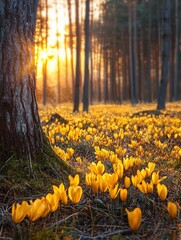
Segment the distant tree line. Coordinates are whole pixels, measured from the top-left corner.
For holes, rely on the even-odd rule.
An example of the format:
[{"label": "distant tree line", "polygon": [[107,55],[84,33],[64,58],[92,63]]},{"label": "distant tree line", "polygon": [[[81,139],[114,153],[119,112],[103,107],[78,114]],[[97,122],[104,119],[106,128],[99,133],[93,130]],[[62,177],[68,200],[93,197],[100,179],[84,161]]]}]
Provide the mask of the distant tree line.
[{"label": "distant tree line", "polygon": [[[71,69],[71,75],[66,77],[66,81],[71,82],[71,89],[72,99],[74,103],[74,111],[79,111],[79,102],[84,101],[84,110],[88,109],[88,105],[93,102],[118,103],[125,101],[130,101],[134,104],[140,102],[150,102],[159,100],[159,92],[161,97],[170,101],[181,100],[181,68],[179,68],[181,61],[181,2],[174,0],[101,0],[97,8],[97,1],[91,0],[67,0],[65,5],[69,19],[68,32],[65,37],[66,43],[65,48],[70,48],[71,54],[71,62],[67,64],[67,68]],[[39,33],[44,36],[40,38],[39,45],[41,43],[43,48],[46,48],[46,44],[48,31],[47,22],[48,18],[47,11],[43,19],[40,13],[42,8],[48,9],[48,0],[40,0],[37,25],[40,24]],[[46,62],[45,64],[43,86],[43,98],[46,99],[46,87],[47,83],[46,72]],[[59,75],[57,78],[58,103],[61,102],[60,92],[61,88],[66,87],[61,85]],[[164,87],[165,95],[158,90],[161,82]],[[81,59],[82,57],[81,52],[85,53],[85,60],[83,65]],[[57,19],[57,38],[58,40],[58,25],[60,24]],[[57,62],[59,71],[62,67]],[[56,0],[50,3],[56,5]],[[57,49],[59,48],[57,40]],[[74,15],[71,14],[74,10]]]},{"label": "distant tree line", "polygon": [[[153,0],[149,1],[141,0],[132,0],[128,1],[114,0],[108,0],[102,3],[100,11],[100,19],[94,23],[92,45],[94,57],[94,67],[96,67],[94,78],[94,96],[96,96],[98,101],[113,102],[120,102],[130,100],[133,104],[141,101],[148,102],[158,99],[159,82],[161,78],[161,74],[163,43],[163,21],[164,7],[167,1]],[[170,2],[170,32],[169,34],[170,42],[168,73],[169,86],[167,90],[167,98],[171,101],[181,99],[181,71],[178,67],[181,63],[181,47],[179,43],[181,39],[181,28],[179,28],[181,21],[181,3],[176,0]]]}]

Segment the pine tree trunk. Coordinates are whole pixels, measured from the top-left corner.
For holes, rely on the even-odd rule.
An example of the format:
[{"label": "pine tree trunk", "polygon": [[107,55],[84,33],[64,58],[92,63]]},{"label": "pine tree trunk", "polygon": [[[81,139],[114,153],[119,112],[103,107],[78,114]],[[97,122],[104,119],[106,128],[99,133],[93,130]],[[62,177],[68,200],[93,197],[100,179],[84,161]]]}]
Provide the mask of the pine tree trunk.
[{"label": "pine tree trunk", "polygon": [[134,94],[133,77],[133,57],[132,40],[132,4],[130,0],[129,3],[128,7],[129,23],[129,71],[130,85],[130,89],[131,103],[134,104],[135,102]]},{"label": "pine tree trunk", "polygon": [[60,60],[59,51],[60,47],[59,44],[60,46],[59,41],[59,18],[58,14],[59,16],[58,7],[58,1],[56,0],[55,4],[56,12],[56,43],[57,57],[56,55],[57,59],[57,101],[59,105],[61,101],[61,86],[60,71]]},{"label": "pine tree trunk", "polygon": [[171,8],[171,0],[164,0],[163,3],[163,39],[162,58],[162,69],[160,86],[159,91],[159,95],[158,100],[157,109],[165,109],[166,96],[166,92],[168,79],[169,59],[170,47],[170,26]]},{"label": "pine tree trunk", "polygon": [[178,25],[179,21],[178,16],[178,0],[175,0],[175,41],[174,58],[174,90],[173,90],[174,92],[173,97],[175,101],[178,100],[178,95],[177,97],[178,93],[178,54],[179,38],[179,33],[178,29],[179,31]]},{"label": "pine tree trunk", "polygon": [[18,155],[32,157],[38,152],[43,148],[42,133],[35,96],[35,78],[34,55],[34,44],[35,10],[34,0],[15,0],[13,1],[0,1],[0,8],[1,9],[0,16],[0,141],[1,147],[5,147],[8,152],[14,151]]},{"label": "pine tree trunk", "polygon": [[87,111],[88,113],[89,99],[89,48],[90,42],[89,28],[89,22],[90,4],[90,0],[86,0],[86,9],[85,26],[85,58],[84,75],[84,79],[83,96],[83,111]]},{"label": "pine tree trunk", "polygon": [[67,0],[68,8],[69,24],[69,39],[70,43],[71,59],[71,66],[72,82],[72,99],[74,99],[74,91],[75,85],[74,81],[75,83],[74,68],[74,61],[73,46],[73,37],[72,22],[71,6],[71,0]]},{"label": "pine tree trunk", "polygon": [[81,39],[80,38],[80,32],[79,15],[79,1],[75,0],[75,4],[76,18],[76,50],[76,77],[75,81],[74,98],[74,107],[73,112],[78,112],[79,110],[79,106],[80,98],[79,100],[80,94],[80,76],[80,52],[81,48],[80,43]]},{"label": "pine tree trunk", "polygon": [[135,101],[137,104],[139,96],[139,92],[138,75],[138,64],[137,47],[137,17],[136,6],[137,4],[135,0],[133,3],[133,51],[134,59],[133,57],[134,71],[134,84],[135,90],[134,88],[135,96]]}]

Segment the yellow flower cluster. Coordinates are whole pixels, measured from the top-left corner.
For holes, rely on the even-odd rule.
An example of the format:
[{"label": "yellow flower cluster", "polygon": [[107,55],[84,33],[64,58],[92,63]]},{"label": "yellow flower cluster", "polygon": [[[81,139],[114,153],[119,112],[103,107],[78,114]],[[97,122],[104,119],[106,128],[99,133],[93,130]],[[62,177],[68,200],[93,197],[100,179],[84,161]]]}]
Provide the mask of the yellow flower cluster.
[{"label": "yellow flower cluster", "polygon": [[[155,171],[155,162],[164,161],[174,161],[176,162],[181,160],[181,147],[180,143],[181,135],[181,119],[175,116],[163,115],[156,116],[147,114],[133,114],[136,112],[150,108],[150,105],[138,105],[132,108],[127,104],[121,106],[115,105],[105,105],[90,106],[90,113],[82,113],[72,114],[72,106],[62,106],[58,108],[49,109],[40,113],[42,121],[48,122],[48,115],[56,112],[68,120],[67,124],[55,122],[50,125],[44,125],[43,130],[46,134],[55,152],[65,161],[70,161],[75,160],[76,164],[80,164],[85,173],[85,186],[79,186],[79,176],[69,177],[70,185],[68,189],[68,194],[62,182],[59,187],[53,185],[53,194],[49,193],[47,196],[28,203],[24,201],[20,204],[13,204],[12,209],[12,214],[13,220],[17,223],[21,222],[27,215],[32,222],[40,217],[44,217],[50,212],[56,211],[60,202],[63,204],[68,204],[68,197],[75,204],[79,202],[83,193],[82,187],[89,187],[95,195],[103,193],[108,195],[112,202],[115,198],[119,198],[121,202],[128,202],[131,189],[140,194],[149,195],[155,195],[162,201],[167,202],[167,210],[171,218],[177,217],[177,206],[173,201],[169,201],[168,192],[168,186],[162,183],[167,177],[161,175],[160,171]],[[131,211],[125,208],[128,218],[129,227],[133,230],[137,230],[141,224],[142,214],[142,210],[138,207]],[[76,147],[81,143],[90,145],[93,150],[93,162],[85,164],[81,161],[87,157],[75,153]],[[166,107],[172,112],[172,105]]]},{"label": "yellow flower cluster", "polygon": [[[99,160],[97,164],[94,162],[90,163],[89,167],[90,173],[86,173],[85,183],[87,187],[91,187],[93,193],[98,195],[98,192],[108,192],[111,199],[115,199],[119,195],[121,201],[124,202],[126,201],[129,194],[129,188],[132,186],[144,194],[152,194],[156,191],[161,201],[165,201],[168,193],[167,185],[160,183],[168,177],[166,176],[159,177],[159,171],[155,172],[155,163],[149,162],[146,168],[142,168],[141,170],[137,169],[136,174],[129,176],[125,175],[125,172],[127,175],[134,166],[140,166],[140,161],[136,158],[131,157],[129,158],[127,157],[122,161],[118,159],[112,165],[114,173],[105,172],[105,168],[104,164]],[[125,209],[127,213],[128,217],[128,221],[129,225],[132,230],[136,230],[140,227],[142,213],[140,208],[136,208],[133,212],[129,212],[129,210]],[[175,203],[168,202],[167,210],[169,214],[172,218],[176,217],[177,213],[177,207]],[[156,186],[156,188],[153,187]]]},{"label": "yellow flower cluster", "polygon": [[65,161],[69,160],[73,155],[74,153],[74,149],[70,148],[67,148],[67,152],[66,152],[62,149],[60,147],[54,146],[53,148],[54,150],[61,159]]},{"label": "yellow flower cluster", "polygon": [[65,205],[69,204],[68,203],[68,197],[72,202],[73,204],[77,204],[80,200],[82,196],[83,192],[82,187],[78,186],[79,182],[79,176],[77,173],[74,178],[71,176],[69,176],[70,185],[68,189],[68,195],[67,197],[67,192],[63,183],[60,184],[59,187],[53,185],[53,195],[52,193],[48,193],[45,197],[35,199],[34,201],[31,200],[29,204],[27,201],[22,201],[22,203],[13,204],[12,207],[12,218],[15,223],[19,223],[23,221],[27,215],[29,219],[32,222],[36,221],[37,219],[46,217],[48,213],[56,211],[58,207],[60,202]]}]

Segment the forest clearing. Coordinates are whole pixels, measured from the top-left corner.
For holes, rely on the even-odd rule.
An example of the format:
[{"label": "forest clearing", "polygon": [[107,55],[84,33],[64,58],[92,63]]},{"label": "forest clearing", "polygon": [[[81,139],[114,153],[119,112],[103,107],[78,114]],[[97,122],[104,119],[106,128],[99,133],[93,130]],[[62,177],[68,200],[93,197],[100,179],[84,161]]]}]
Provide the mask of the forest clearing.
[{"label": "forest clearing", "polygon": [[181,239],[181,119],[181,56],[181,1],[175,0],[26,0],[0,0],[0,240],[42,240],[58,239],[71,240],[95,240],[104,239],[119,240],[126,239],[173,240]]},{"label": "forest clearing", "polygon": [[[72,113],[71,104],[66,104],[55,108],[51,107],[40,110],[40,115],[43,129],[56,153],[68,164],[76,168],[76,173],[61,182],[61,173],[52,164],[53,176],[47,174],[45,179],[39,179],[35,177],[36,185],[31,187],[32,196],[25,188],[29,183],[20,178],[19,186],[14,185],[11,176],[7,177],[6,182],[12,185],[8,193],[1,193],[1,231],[2,239],[149,239],[179,239],[181,232],[180,213],[181,187],[180,183],[181,165],[181,102],[168,103],[166,111],[155,111],[155,104],[140,104],[133,106],[129,104],[119,105],[100,105],[90,106],[90,113]],[[134,218],[138,221],[132,225],[128,221],[128,211],[132,211],[137,207],[141,210],[142,216],[135,214]],[[45,208],[38,208],[39,205],[34,204],[34,212],[28,213],[31,209],[20,204],[25,200],[30,207],[38,199],[46,202]],[[168,202],[176,204],[176,210],[173,206],[168,211]],[[6,169],[11,162],[11,158],[1,168]],[[13,219],[11,213],[11,207],[15,202]],[[74,188],[73,197],[69,189],[70,184]],[[160,192],[157,188],[165,186]],[[77,191],[77,187],[81,187],[82,191]],[[52,178],[50,186],[48,178]],[[17,212],[21,208],[22,213]]]}]

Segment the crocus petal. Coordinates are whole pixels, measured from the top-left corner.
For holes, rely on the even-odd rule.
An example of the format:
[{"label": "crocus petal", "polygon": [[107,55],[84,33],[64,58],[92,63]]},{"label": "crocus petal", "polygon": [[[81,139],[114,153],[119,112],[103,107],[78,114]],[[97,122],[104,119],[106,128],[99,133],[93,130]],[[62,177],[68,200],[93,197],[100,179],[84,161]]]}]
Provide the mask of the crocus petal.
[{"label": "crocus petal", "polygon": [[136,208],[132,211],[129,211],[127,208],[126,210],[128,218],[128,222],[131,229],[132,230],[137,230],[140,226],[142,218],[142,213],[140,208]]},{"label": "crocus petal", "polygon": [[174,203],[170,201],[167,203],[167,208],[169,215],[171,218],[175,218],[177,215],[177,205]]},{"label": "crocus petal", "polygon": [[16,224],[22,222],[28,213],[29,209],[30,209],[30,205],[25,201],[24,200],[21,204],[17,203],[18,204],[13,204],[12,207],[12,218],[13,220]]}]

